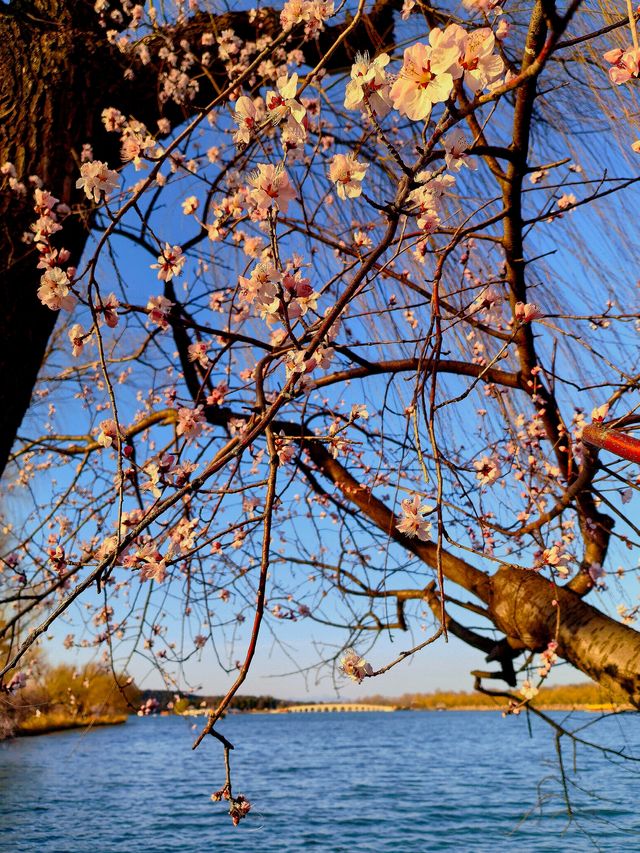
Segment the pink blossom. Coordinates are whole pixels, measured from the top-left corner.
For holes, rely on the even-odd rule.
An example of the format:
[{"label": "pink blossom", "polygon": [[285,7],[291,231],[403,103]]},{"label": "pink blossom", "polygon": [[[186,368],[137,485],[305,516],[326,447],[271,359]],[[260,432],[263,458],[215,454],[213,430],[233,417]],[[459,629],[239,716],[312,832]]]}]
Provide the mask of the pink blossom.
[{"label": "pink blossom", "polygon": [[298,24],[309,20],[309,4],[308,0],[286,0],[280,16],[280,21],[284,31],[294,28],[293,27]]},{"label": "pink blossom", "polygon": [[569,194],[565,193],[558,198],[557,205],[560,210],[565,210],[576,205],[577,199],[574,194]]},{"label": "pink blossom", "polygon": [[350,198],[355,198],[361,195],[362,191],[362,182],[369,164],[358,161],[354,154],[335,154],[330,165],[329,174],[330,180],[337,185],[338,196],[343,199]]},{"label": "pink blossom", "polygon": [[291,185],[287,174],[281,165],[275,166],[271,164],[260,164],[255,172],[250,177],[249,182],[253,189],[249,192],[258,210],[268,210],[274,203],[283,213],[287,212],[289,203],[296,195],[295,189]]},{"label": "pink blossom", "polygon": [[272,90],[267,92],[265,100],[266,106],[270,120],[276,124],[291,115],[297,124],[301,124],[306,114],[305,107],[296,99],[298,80],[298,73],[293,73],[290,78],[287,74],[278,78],[276,84],[277,92]]},{"label": "pink blossom", "polygon": [[34,191],[34,209],[40,214],[47,214],[52,211],[59,201],[60,200],[56,198],[49,192],[40,188],[36,188]]},{"label": "pink blossom", "polygon": [[30,225],[30,229],[34,234],[34,239],[37,244],[47,242],[47,238],[63,229],[53,213],[47,213],[40,216],[35,222]]},{"label": "pink blossom", "polygon": [[203,412],[203,406],[200,405],[193,409],[183,407],[178,410],[178,418],[176,431],[178,436],[184,435],[188,439],[197,437],[202,431],[205,420]]},{"label": "pink blossom", "polygon": [[524,699],[528,701],[532,699],[537,695],[539,691],[537,687],[533,685],[531,681],[527,679],[523,681],[522,685],[519,692],[524,698]]},{"label": "pink blossom", "polygon": [[452,24],[445,29],[440,38],[432,41],[433,46],[455,45],[459,52],[456,65],[450,69],[454,78],[462,77],[465,84],[471,91],[475,95],[486,89],[494,88],[500,81],[499,79],[504,71],[504,63],[501,57],[494,53],[495,45],[495,36],[492,30],[487,27],[475,30],[469,33],[457,24]]},{"label": "pink blossom", "polygon": [[503,14],[499,4],[501,0],[463,0],[463,6],[472,12],[479,14],[486,15],[491,11],[498,15]]},{"label": "pink blossom", "polygon": [[111,447],[114,443],[118,434],[118,425],[114,419],[106,419],[100,422],[100,430],[97,439],[97,443],[106,448]]},{"label": "pink blossom", "polygon": [[188,346],[188,360],[191,362],[197,362],[202,368],[206,369],[210,363],[207,353],[211,344],[205,341],[198,341]]},{"label": "pink blossom", "polygon": [[501,470],[498,457],[485,455],[479,460],[477,460],[473,463],[476,470],[476,476],[482,486],[493,484],[501,475]]},{"label": "pink blossom", "polygon": [[609,410],[609,404],[605,404],[593,409],[591,414],[592,422],[596,423],[600,423],[605,420],[608,414]]},{"label": "pink blossom", "polygon": [[141,486],[142,490],[148,490],[156,498],[160,498],[162,491],[159,485],[160,481],[160,471],[157,464],[149,462],[145,464],[144,469],[145,473],[150,478]]},{"label": "pink blossom", "polygon": [[543,179],[547,177],[549,173],[547,169],[539,169],[531,173],[529,179],[532,184],[536,185],[542,181]]},{"label": "pink blossom", "polygon": [[281,281],[281,274],[273,264],[260,263],[254,268],[249,278],[240,275],[239,279],[241,300],[248,304],[255,304],[262,316],[276,313],[280,304],[278,285]]},{"label": "pink blossom", "polygon": [[168,282],[174,277],[181,273],[187,258],[183,255],[181,247],[177,246],[172,247],[166,242],[165,247],[162,254],[158,256],[158,263],[151,265],[151,269],[158,269],[158,279]]},{"label": "pink blossom", "polygon": [[542,665],[538,670],[538,675],[542,678],[546,677],[555,663],[557,663],[558,657],[556,653],[558,645],[556,641],[550,641],[548,644],[546,649],[541,653]]},{"label": "pink blossom", "polygon": [[102,110],[101,117],[106,130],[109,132],[120,132],[126,123],[126,118],[118,109],[111,107]]},{"label": "pink blossom", "polygon": [[434,507],[430,505],[422,503],[421,499],[419,495],[415,495],[410,499],[404,499],[401,504],[402,512],[402,517],[396,528],[402,533],[411,538],[416,537],[422,541],[429,541],[431,537],[431,533],[432,523],[423,517],[432,512]]},{"label": "pink blossom", "polygon": [[404,0],[401,12],[401,20],[408,20],[416,4],[416,0]]},{"label": "pink blossom", "polygon": [[236,101],[235,112],[234,118],[238,125],[238,129],[234,135],[234,142],[238,145],[248,145],[257,124],[257,109],[254,100],[242,94]]},{"label": "pink blossom", "polygon": [[509,36],[511,28],[511,24],[505,18],[501,18],[495,30],[495,36],[497,41],[502,42],[506,40]]},{"label": "pink blossom", "polygon": [[221,406],[224,402],[226,396],[229,392],[229,388],[226,382],[220,382],[207,397],[206,403],[211,406]]},{"label": "pink blossom", "polygon": [[37,293],[38,297],[42,303],[52,310],[72,310],[75,305],[75,298],[70,291],[70,281],[66,272],[57,266],[52,269],[48,270],[42,275]]},{"label": "pink blossom", "polygon": [[281,431],[278,437],[275,438],[275,445],[278,458],[280,464],[285,464],[290,462],[295,457],[296,451],[294,443],[285,437],[284,433]]},{"label": "pink blossom", "polygon": [[365,659],[360,657],[352,648],[346,650],[340,661],[340,670],[347,676],[358,683],[362,682],[366,676],[370,676],[374,673],[370,664]]},{"label": "pink blossom", "polygon": [[365,404],[353,404],[351,410],[350,415],[350,419],[353,420],[360,418],[365,420],[369,418],[369,413]]},{"label": "pink blossom", "polygon": [[163,330],[167,329],[169,324],[168,319],[171,309],[174,303],[162,295],[150,297],[146,307],[150,321],[154,323]]},{"label": "pink blossom", "polygon": [[77,358],[82,352],[85,341],[89,334],[90,333],[85,332],[80,324],[74,324],[68,332],[68,336],[72,344],[72,355]]},{"label": "pink blossom", "polygon": [[447,168],[458,172],[463,165],[472,170],[476,170],[477,166],[474,158],[469,156],[467,152],[469,146],[463,131],[459,129],[455,129],[444,139],[445,157],[445,162]]},{"label": "pink blossom", "polygon": [[445,44],[436,48],[429,44],[418,43],[405,49],[403,66],[396,81],[391,88],[390,94],[394,107],[402,114],[415,121],[423,120],[429,117],[433,105],[447,100],[453,88],[453,78],[449,70],[460,54],[455,44]]},{"label": "pink blossom", "polygon": [[157,560],[147,560],[140,565],[140,569],[139,578],[141,582],[152,580],[161,583],[166,579],[167,569],[166,563],[161,559]]},{"label": "pink blossom", "polygon": [[565,577],[570,573],[566,562],[570,561],[570,556],[564,552],[564,548],[563,543],[559,542],[544,550],[540,558],[540,564],[549,566],[555,569],[561,576]]},{"label": "pink blossom", "polygon": [[108,327],[115,328],[118,323],[118,317],[117,310],[119,306],[119,301],[114,293],[110,293],[106,300],[100,302],[100,303],[95,310],[98,315],[102,314]]},{"label": "pink blossom", "polygon": [[194,214],[198,207],[199,202],[196,196],[192,195],[184,200],[181,204],[183,211],[184,215],[190,215]]},{"label": "pink blossom", "polygon": [[536,304],[532,303],[527,303],[517,302],[515,306],[515,310],[514,312],[516,320],[521,323],[527,323],[544,316],[544,314]]},{"label": "pink blossom", "polygon": [[334,14],[334,0],[286,0],[280,16],[281,27],[286,31],[301,23],[305,23],[305,37],[310,38],[323,29],[325,21]]},{"label": "pink blossom", "polygon": [[109,192],[118,188],[119,183],[117,173],[109,169],[106,163],[99,161],[91,161],[82,164],[80,170],[81,176],[76,183],[76,187],[84,190],[85,194],[89,199],[93,199],[96,203],[100,201],[101,194],[108,195]]},{"label": "pink blossom", "polygon": [[619,85],[626,83],[633,77],[638,77],[640,70],[640,50],[630,47],[625,50],[617,48],[608,51],[603,54],[603,58],[612,65],[609,69],[609,77],[612,83]]},{"label": "pink blossom", "polygon": [[390,85],[387,79],[385,70],[390,60],[389,54],[384,53],[372,60],[369,59],[369,53],[356,54],[355,61],[351,69],[351,79],[346,88],[344,105],[346,109],[351,110],[359,109],[365,113],[367,101],[373,113],[382,119],[389,111],[391,107],[389,90]]}]

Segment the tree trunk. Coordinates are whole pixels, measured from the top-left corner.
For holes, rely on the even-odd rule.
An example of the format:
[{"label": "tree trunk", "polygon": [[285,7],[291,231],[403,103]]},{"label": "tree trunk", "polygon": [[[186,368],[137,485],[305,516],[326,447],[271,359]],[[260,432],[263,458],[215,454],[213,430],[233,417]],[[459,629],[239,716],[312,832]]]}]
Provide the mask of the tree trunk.
[{"label": "tree trunk", "polygon": [[88,235],[89,207],[75,189],[82,143],[92,142],[113,156],[117,150],[100,127],[100,112],[105,103],[93,83],[102,76],[103,91],[114,83],[95,50],[95,43],[88,32],[90,8],[83,3],[71,4],[53,1],[37,3],[16,2],[0,13],[0,163],[13,163],[19,180],[27,184],[27,195],[21,196],[12,190],[6,177],[0,185],[0,290],[3,308],[2,331],[0,338],[0,474],[4,468],[25,412],[58,314],[41,305],[36,292],[42,270],[37,270],[38,252],[22,239],[34,220],[32,189],[27,178],[38,175],[46,189],[74,210],[65,221],[57,243],[71,251],[71,264],[78,264]]},{"label": "tree trunk", "polygon": [[570,589],[556,586],[535,572],[513,568],[502,568],[492,577],[492,590],[489,609],[496,626],[505,632],[511,644],[518,640],[527,649],[538,651],[544,650],[549,642],[556,638],[556,622],[557,630],[558,654],[593,679],[609,689],[621,689],[636,707],[640,707],[640,633],[612,619],[586,602]]}]

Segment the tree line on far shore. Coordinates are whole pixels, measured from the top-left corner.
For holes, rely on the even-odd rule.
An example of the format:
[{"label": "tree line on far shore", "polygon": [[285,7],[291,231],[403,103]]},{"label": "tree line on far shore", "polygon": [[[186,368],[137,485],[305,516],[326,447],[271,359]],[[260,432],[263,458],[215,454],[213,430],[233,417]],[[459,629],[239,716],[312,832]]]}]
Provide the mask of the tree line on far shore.
[{"label": "tree line on far shore", "polygon": [[[417,710],[428,710],[469,708],[506,707],[507,698],[499,696],[492,697],[483,693],[460,691],[445,691],[437,690],[431,693],[407,693],[394,697],[375,695],[364,697],[361,702],[373,704],[390,705]],[[627,706],[627,697],[621,692],[607,690],[594,682],[582,683],[541,688],[532,703],[537,707],[544,708],[560,707],[565,708],[583,708],[591,706],[611,706],[616,708]]]}]

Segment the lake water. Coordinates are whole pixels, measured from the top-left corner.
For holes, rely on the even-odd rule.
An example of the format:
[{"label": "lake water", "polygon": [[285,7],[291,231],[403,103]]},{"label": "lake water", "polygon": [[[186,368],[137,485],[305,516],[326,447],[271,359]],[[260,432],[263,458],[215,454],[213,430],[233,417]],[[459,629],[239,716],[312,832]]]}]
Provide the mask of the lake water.
[{"label": "lake water", "polygon": [[[173,717],[131,718],[125,725],[26,738],[0,744],[0,850],[12,853],[249,853],[298,853],[315,850],[330,853],[395,853],[447,851],[462,853],[541,853],[640,850],[640,764],[612,762],[600,753],[578,747],[575,775],[570,745],[565,748],[567,770],[571,771],[570,793],[577,817],[569,824],[564,805],[553,736],[549,728],[533,720],[531,736],[524,716],[503,719],[498,713],[466,712],[447,713],[399,712],[383,713],[229,716],[220,729],[237,746],[231,757],[234,792],[243,792],[253,803],[251,814],[234,829],[222,803],[212,803],[208,797],[224,783],[222,746],[211,738],[192,752],[193,720]],[[640,715],[608,718],[582,732],[584,736],[640,756]],[[592,722],[594,714],[572,714],[572,725]]]}]

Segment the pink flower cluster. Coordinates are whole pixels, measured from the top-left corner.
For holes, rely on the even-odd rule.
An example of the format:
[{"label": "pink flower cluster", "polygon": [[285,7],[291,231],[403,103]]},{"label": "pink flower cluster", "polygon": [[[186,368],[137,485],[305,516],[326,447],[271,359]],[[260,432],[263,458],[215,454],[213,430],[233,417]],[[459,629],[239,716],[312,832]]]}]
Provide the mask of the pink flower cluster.
[{"label": "pink flower cluster", "polygon": [[626,50],[618,48],[610,50],[603,54],[603,57],[611,66],[608,71],[611,82],[618,86],[628,82],[631,78],[637,78],[640,72],[640,50],[629,46]]},{"label": "pink flower cluster", "polygon": [[191,439],[197,437],[202,431],[205,421],[202,405],[199,405],[193,409],[184,407],[178,409],[178,418],[176,432],[178,436],[183,436],[187,439]]},{"label": "pink flower cluster", "polygon": [[290,267],[281,272],[273,263],[259,263],[253,270],[248,278],[243,276],[239,277],[241,300],[247,305],[253,306],[257,314],[270,324],[277,319],[287,317],[290,322],[303,316],[310,310],[315,310],[319,294],[313,290],[309,279],[303,277],[301,270]]},{"label": "pink flower cluster", "polygon": [[281,165],[260,164],[255,172],[250,176],[249,181],[251,186],[250,195],[258,214],[263,216],[274,206],[279,210],[286,214],[289,202],[295,198],[296,192],[289,180],[287,173]]},{"label": "pink flower cluster", "polygon": [[325,21],[334,14],[334,0],[286,0],[280,16],[280,20],[283,30],[287,31],[300,24],[304,24],[304,32],[307,39],[312,38],[324,28]]},{"label": "pink flower cluster", "polygon": [[444,31],[437,28],[431,29],[428,45],[420,42],[405,49],[403,65],[397,78],[390,91],[390,97],[395,109],[412,120],[419,121],[429,118],[433,105],[448,100],[453,91],[454,81],[461,79],[474,95],[500,85],[500,78],[504,71],[504,63],[500,56],[494,53],[495,36],[490,28],[482,28],[469,33],[457,24],[451,24]]},{"label": "pink flower cluster", "polygon": [[150,321],[164,331],[168,329],[170,312],[174,304],[167,298],[162,295],[150,297],[146,307],[147,313]]},{"label": "pink flower cluster", "polygon": [[538,671],[538,675],[542,678],[546,678],[552,667],[557,662],[558,658],[556,651],[559,645],[554,641],[550,641],[547,646],[544,652],[541,653],[542,664]]},{"label": "pink flower cluster", "polygon": [[368,164],[357,160],[354,154],[343,154],[339,153],[334,156],[330,166],[329,173],[330,180],[336,185],[338,196],[344,200],[347,198],[355,198],[361,195],[362,191],[362,183],[369,165]]},{"label": "pink flower cluster", "polygon": [[527,303],[517,302],[515,306],[515,319],[520,323],[524,324],[543,317],[544,315],[540,308],[535,303]]},{"label": "pink flower cluster", "polygon": [[432,523],[425,519],[425,515],[430,514],[434,509],[433,505],[423,504],[419,495],[415,495],[410,499],[404,499],[401,504],[402,512],[402,517],[400,521],[396,526],[400,532],[411,538],[416,537],[422,541],[429,541],[431,538],[431,533]]},{"label": "pink flower cluster", "polygon": [[492,485],[501,475],[501,471],[499,459],[494,455],[490,456],[486,455],[480,459],[473,462],[476,472],[476,476],[481,486]]},{"label": "pink flower cluster", "polygon": [[533,699],[538,694],[539,690],[529,679],[524,680],[520,689],[520,693],[526,701]]},{"label": "pink flower cluster", "polygon": [[235,796],[232,796],[228,783],[223,788],[211,795],[212,802],[218,802],[224,799],[229,801],[229,812],[234,826],[237,826],[241,820],[247,816],[251,809],[251,804],[243,794],[239,794]]},{"label": "pink flower cluster", "polygon": [[45,190],[38,187],[34,190],[34,210],[39,218],[31,225],[32,237],[39,254],[38,268],[44,270],[37,293],[38,297],[43,304],[52,310],[72,310],[76,301],[71,289],[75,268],[67,265],[70,258],[70,252],[63,248],[56,249],[49,239],[62,229],[59,218],[68,214],[68,206],[60,204],[58,199]]},{"label": "pink flower cluster", "polygon": [[166,242],[164,249],[158,257],[158,262],[151,265],[151,269],[158,269],[157,278],[167,282],[180,274],[185,264],[186,258],[182,252],[181,246],[171,246]]},{"label": "pink flower cluster", "polygon": [[370,664],[351,648],[346,650],[340,661],[340,669],[345,675],[358,683],[362,682],[364,678],[373,674],[373,670]]},{"label": "pink flower cluster", "polygon": [[106,163],[99,161],[90,161],[81,164],[80,172],[81,176],[76,183],[76,187],[84,190],[86,196],[98,204],[102,195],[107,195],[112,191],[118,188],[119,183],[117,172],[109,169]]},{"label": "pink flower cluster", "polygon": [[160,704],[157,699],[152,697],[146,700],[141,706],[137,713],[138,716],[149,716],[156,713],[160,710]]},{"label": "pink flower cluster", "polygon": [[417,174],[416,181],[420,186],[411,192],[409,199],[416,207],[415,212],[417,226],[427,234],[431,234],[441,222],[440,215],[443,198],[455,184],[456,178],[452,175],[433,172],[426,170]]}]

